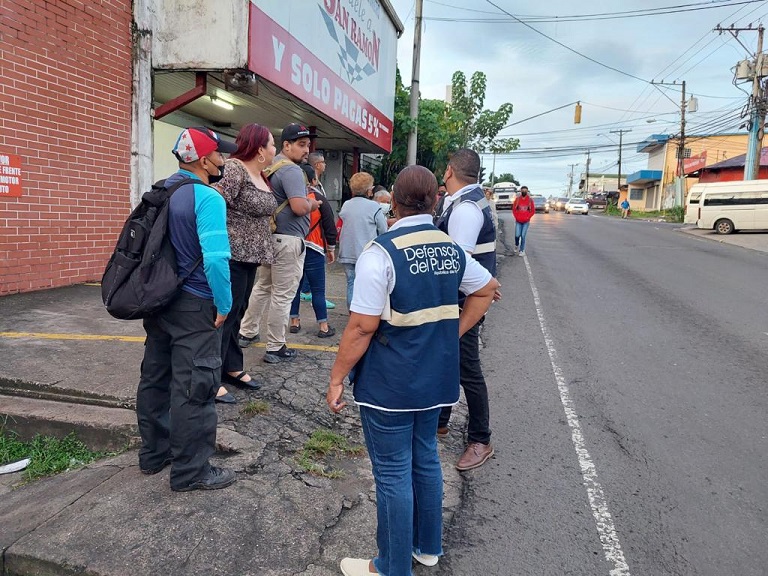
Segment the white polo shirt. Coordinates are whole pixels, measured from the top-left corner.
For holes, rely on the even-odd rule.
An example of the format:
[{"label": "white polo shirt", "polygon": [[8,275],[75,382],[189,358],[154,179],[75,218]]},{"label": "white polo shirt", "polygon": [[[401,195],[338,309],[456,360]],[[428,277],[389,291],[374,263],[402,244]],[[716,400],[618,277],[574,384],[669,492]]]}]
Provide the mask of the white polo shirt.
[{"label": "white polo shirt", "polygon": [[458,203],[461,196],[478,186],[476,184],[472,184],[462,188],[453,194],[445,197],[443,212],[452,204],[456,203],[448,222],[448,234],[455,243],[471,254],[474,252],[478,238],[484,222],[484,216],[481,208],[474,202],[466,202]]},{"label": "white polo shirt", "polygon": [[[364,251],[358,259],[355,268],[355,282],[350,310],[357,313],[374,316],[381,316],[388,306],[388,298],[394,288],[396,280],[394,267],[388,252],[378,245],[374,244]],[[466,266],[459,289],[465,294],[470,294],[484,287],[492,278],[491,274],[467,253],[466,258]],[[404,227],[410,227],[425,224],[432,224],[432,216],[427,214],[404,217],[397,221],[389,230],[394,230]]]}]

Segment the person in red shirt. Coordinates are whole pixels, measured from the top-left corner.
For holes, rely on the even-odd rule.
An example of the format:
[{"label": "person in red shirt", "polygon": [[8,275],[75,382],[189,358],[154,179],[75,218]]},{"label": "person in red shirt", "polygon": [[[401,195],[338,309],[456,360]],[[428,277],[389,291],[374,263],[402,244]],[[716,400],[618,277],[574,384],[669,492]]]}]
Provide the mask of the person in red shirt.
[{"label": "person in red shirt", "polygon": [[515,221],[515,252],[521,256],[525,255],[526,236],[530,221],[535,213],[535,206],[533,201],[529,194],[528,186],[522,186],[520,190],[520,195],[513,200],[512,210]]}]

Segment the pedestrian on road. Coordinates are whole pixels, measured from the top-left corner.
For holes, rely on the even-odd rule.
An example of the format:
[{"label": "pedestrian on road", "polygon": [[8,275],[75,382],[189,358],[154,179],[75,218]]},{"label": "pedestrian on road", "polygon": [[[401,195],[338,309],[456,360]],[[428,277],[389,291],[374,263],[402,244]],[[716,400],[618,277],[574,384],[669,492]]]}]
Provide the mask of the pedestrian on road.
[{"label": "pedestrian on road", "polygon": [[[233,300],[232,309],[222,328],[222,382],[246,389],[257,390],[261,387],[244,369],[243,354],[238,344],[240,324],[252,292],[258,265],[274,263],[274,250],[272,245],[269,218],[278,206],[263,170],[273,162],[276,151],[273,137],[268,128],[257,124],[248,124],[241,129],[236,140],[237,149],[226,162],[225,177],[215,185],[227,202],[227,228],[231,245],[230,273]],[[224,403],[234,403],[235,399],[222,385],[215,400]]]},{"label": "pedestrian on road", "polygon": [[339,262],[343,265],[347,282],[347,305],[349,310],[352,301],[355,276],[355,265],[366,244],[380,234],[386,232],[388,228],[384,211],[381,204],[371,199],[374,182],[373,176],[366,172],[358,172],[350,178],[349,184],[353,197],[343,204],[339,216],[342,223],[339,241]]},{"label": "pedestrian on road", "polygon": [[522,186],[520,190],[520,195],[513,200],[512,210],[515,221],[515,252],[521,256],[525,256],[526,237],[531,219],[535,213],[535,204],[529,194],[529,190],[527,186]]},{"label": "pedestrian on road", "polygon": [[[455,404],[459,398],[459,336],[475,325],[490,306],[498,283],[491,274],[432,224],[432,214],[436,202],[437,182],[432,172],[421,166],[408,166],[397,176],[392,203],[398,220],[389,231],[377,237],[359,257],[350,320],[344,332],[332,370],[326,401],[334,414],[345,408],[343,379],[350,373],[376,486],[378,555],[372,559],[344,558],[340,564],[344,576],[380,574],[388,576],[412,576],[412,557],[424,565],[435,566],[442,552],[442,476],[435,432],[441,407]],[[458,304],[459,291],[468,295],[461,311]]]},{"label": "pedestrian on road", "polygon": [[[451,157],[443,177],[447,192],[442,213],[435,221],[435,225],[444,232],[492,275],[496,274],[495,230],[492,209],[478,180],[481,163],[477,153],[468,149],[459,149]],[[479,351],[479,335],[483,317],[461,336],[459,353],[460,367],[460,381],[466,397],[469,415],[467,434],[467,447],[456,465],[457,470],[464,471],[479,467],[495,453],[491,444],[491,435],[488,392],[481,365]],[[451,406],[442,409],[438,423],[437,434],[445,438],[449,432],[448,426],[451,413]],[[463,306],[464,296],[459,294],[459,306]]]},{"label": "pedestrian on road", "polygon": [[181,132],[172,151],[179,162],[179,170],[165,181],[169,186],[183,179],[190,180],[174,191],[168,203],[168,235],[176,254],[179,276],[188,276],[177,297],[159,313],[143,321],[146,336],[136,408],[141,441],[139,468],[145,474],[157,474],[171,463],[170,486],[175,491],[225,488],[236,480],[234,470],[211,466],[209,459],[215,450],[217,415],[214,401],[221,379],[221,339],[218,329],[223,325],[232,306],[229,260],[230,248],[227,231],[225,199],[209,185],[221,179],[224,168],[222,153],[234,153],[237,147],[205,128],[188,128]]},{"label": "pedestrian on road", "polygon": [[625,198],[622,202],[620,206],[622,211],[622,219],[626,219],[628,217],[630,206],[630,202],[629,204],[628,199]]},{"label": "pedestrian on road", "polygon": [[294,358],[297,351],[286,346],[286,330],[289,320],[290,307],[302,277],[305,254],[304,238],[308,234],[310,213],[318,208],[321,202],[308,197],[306,176],[299,165],[308,158],[310,141],[313,136],[305,126],[293,123],[283,129],[281,139],[281,153],[275,156],[273,164],[266,170],[278,205],[274,217],[276,228],[271,237],[274,251],[274,262],[259,267],[258,278],[251,294],[248,306],[241,324],[239,343],[240,347],[248,347],[258,339],[261,320],[268,308],[267,326],[268,330],[264,362],[275,363]]}]

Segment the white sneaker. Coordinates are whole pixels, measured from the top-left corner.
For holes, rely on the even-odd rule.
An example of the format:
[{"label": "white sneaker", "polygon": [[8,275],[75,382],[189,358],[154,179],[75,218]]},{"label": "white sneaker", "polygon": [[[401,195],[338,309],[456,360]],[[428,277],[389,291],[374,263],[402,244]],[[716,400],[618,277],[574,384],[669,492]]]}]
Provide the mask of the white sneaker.
[{"label": "white sneaker", "polygon": [[513,250],[513,254],[516,255],[518,255],[519,251],[519,249],[516,245]]},{"label": "white sneaker", "polygon": [[341,570],[344,576],[374,576],[378,574],[378,572],[369,572],[369,559],[343,558],[340,563]]},{"label": "white sneaker", "polygon": [[417,554],[416,552],[412,552],[412,555],[415,560],[421,564],[427,566],[434,566],[438,564],[439,557],[435,555],[425,554]]},{"label": "white sneaker", "polygon": [[520,257],[524,257],[525,255],[525,251],[520,251],[519,254]]}]

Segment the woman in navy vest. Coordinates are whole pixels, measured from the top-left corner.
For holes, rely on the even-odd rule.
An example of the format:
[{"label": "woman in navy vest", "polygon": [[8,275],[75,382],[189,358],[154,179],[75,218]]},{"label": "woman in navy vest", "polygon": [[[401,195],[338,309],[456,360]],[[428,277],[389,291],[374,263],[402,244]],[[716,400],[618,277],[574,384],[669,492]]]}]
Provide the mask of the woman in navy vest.
[{"label": "woman in navy vest", "polygon": [[[490,306],[499,284],[492,275],[431,223],[437,197],[437,182],[432,172],[421,166],[409,166],[398,175],[391,203],[398,219],[389,231],[379,236],[358,258],[349,321],[341,340],[326,399],[331,410],[338,414],[347,404],[342,400],[345,376],[349,375],[360,416],[377,490],[378,554],[372,559],[343,558],[340,569],[347,576],[364,576],[381,573],[390,576],[411,576],[411,556],[424,565],[434,566],[442,552],[442,474],[437,450],[436,429],[441,407],[455,404],[459,398],[459,336],[476,324]],[[458,307],[458,291],[468,295],[462,311]]]}]

